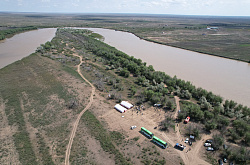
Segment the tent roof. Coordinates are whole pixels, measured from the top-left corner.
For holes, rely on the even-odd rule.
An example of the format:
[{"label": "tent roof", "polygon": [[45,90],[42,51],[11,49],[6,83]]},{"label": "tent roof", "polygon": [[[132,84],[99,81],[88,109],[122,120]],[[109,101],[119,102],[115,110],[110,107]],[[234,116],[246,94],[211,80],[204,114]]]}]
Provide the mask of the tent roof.
[{"label": "tent roof", "polygon": [[122,100],[121,105],[129,109],[133,107],[133,105],[128,102],[124,101],[123,102]]}]

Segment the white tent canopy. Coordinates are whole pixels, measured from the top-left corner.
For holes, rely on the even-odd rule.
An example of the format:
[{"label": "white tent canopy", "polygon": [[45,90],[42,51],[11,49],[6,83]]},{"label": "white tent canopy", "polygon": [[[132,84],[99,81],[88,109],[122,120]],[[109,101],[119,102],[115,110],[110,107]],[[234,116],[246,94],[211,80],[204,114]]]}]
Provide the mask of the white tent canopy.
[{"label": "white tent canopy", "polygon": [[119,104],[116,104],[114,108],[122,113],[124,113],[127,109]]},{"label": "white tent canopy", "polygon": [[124,101],[122,101],[121,104],[122,106],[128,109],[132,108],[134,106],[128,102]]}]

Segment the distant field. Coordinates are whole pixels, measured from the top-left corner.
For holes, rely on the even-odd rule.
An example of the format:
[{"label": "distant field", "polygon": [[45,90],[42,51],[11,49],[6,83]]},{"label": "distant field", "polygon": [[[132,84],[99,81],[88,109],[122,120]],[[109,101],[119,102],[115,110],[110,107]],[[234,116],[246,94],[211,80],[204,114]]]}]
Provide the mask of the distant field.
[{"label": "distant field", "polygon": [[[249,62],[250,60],[250,56],[248,52],[250,51],[250,17],[220,17],[198,16],[185,16],[163,15],[143,15],[121,14],[61,14],[17,13],[19,14],[0,13],[0,24],[1,28],[8,26],[20,27],[23,26],[53,27],[64,26],[72,26],[95,27],[115,29],[130,32],[142,38],[147,40],[181,48],[223,57]],[[216,27],[216,29],[207,29],[207,27]]]}]

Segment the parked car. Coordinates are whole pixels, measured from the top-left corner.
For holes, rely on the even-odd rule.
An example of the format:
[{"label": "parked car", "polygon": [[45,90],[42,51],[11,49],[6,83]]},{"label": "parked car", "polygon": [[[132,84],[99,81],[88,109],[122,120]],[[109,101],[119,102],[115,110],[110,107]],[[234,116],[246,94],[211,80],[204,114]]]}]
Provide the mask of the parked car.
[{"label": "parked car", "polygon": [[227,159],[225,158],[223,158],[223,162],[226,163],[227,163]]},{"label": "parked car", "polygon": [[181,144],[177,143],[176,142],[175,148],[176,148],[182,151],[187,147]]},{"label": "parked car", "polygon": [[219,165],[223,165],[223,163],[221,159],[218,160],[219,164]]},{"label": "parked car", "polygon": [[209,148],[208,146],[207,151],[214,151],[214,148],[210,147]]},{"label": "parked car", "polygon": [[206,143],[212,143],[213,141],[214,140],[208,139],[207,138]]},{"label": "parked car", "polygon": [[189,145],[192,146],[192,142],[190,141],[189,140]]},{"label": "parked car", "polygon": [[189,116],[185,118],[187,119],[184,120],[185,125],[186,124],[189,122],[190,118]]},{"label": "parked car", "polygon": [[205,143],[204,146],[206,147],[210,147],[211,145],[211,143]]},{"label": "parked car", "polygon": [[189,138],[185,138],[187,139],[183,142],[185,143],[188,143],[189,142]]},{"label": "parked car", "polygon": [[137,127],[135,126],[131,126],[131,130],[135,129]]},{"label": "parked car", "polygon": [[154,107],[161,107],[163,105],[159,104],[154,104]]},{"label": "parked car", "polygon": [[224,149],[228,149],[228,147],[225,143],[223,146]]}]

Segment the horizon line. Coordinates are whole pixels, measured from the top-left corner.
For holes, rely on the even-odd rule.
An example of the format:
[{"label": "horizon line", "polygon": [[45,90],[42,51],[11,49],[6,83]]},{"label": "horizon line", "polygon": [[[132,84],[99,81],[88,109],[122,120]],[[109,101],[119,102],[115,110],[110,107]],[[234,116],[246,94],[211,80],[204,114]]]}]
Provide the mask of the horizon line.
[{"label": "horizon line", "polygon": [[210,15],[204,14],[206,15],[190,14],[174,14],[158,13],[109,13],[99,12],[101,13],[95,12],[51,12],[41,11],[37,12],[33,11],[0,11],[0,13],[27,13],[44,14],[97,14],[104,15],[102,14],[113,15],[115,14],[120,15],[151,15],[162,15],[179,16],[194,16],[211,17],[250,17],[250,16],[238,15]]}]

